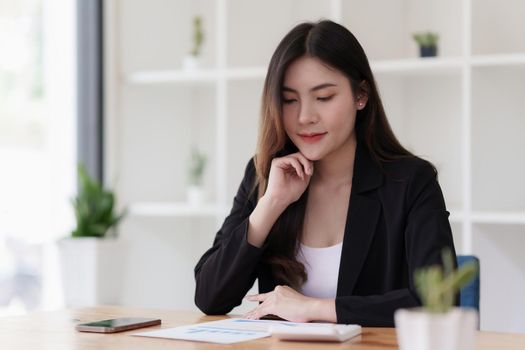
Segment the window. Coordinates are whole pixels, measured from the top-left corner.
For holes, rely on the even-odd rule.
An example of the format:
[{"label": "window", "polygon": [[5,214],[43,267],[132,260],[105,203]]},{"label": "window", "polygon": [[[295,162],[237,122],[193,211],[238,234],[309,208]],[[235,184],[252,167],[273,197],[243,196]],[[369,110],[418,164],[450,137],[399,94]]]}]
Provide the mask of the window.
[{"label": "window", "polygon": [[0,0],[0,46],[2,50],[0,57],[0,315],[18,314],[37,309],[49,309],[59,306],[62,301],[59,280],[59,269],[52,242],[68,234],[72,227],[74,219],[69,200],[75,193],[76,177],[76,25],[74,0]]}]

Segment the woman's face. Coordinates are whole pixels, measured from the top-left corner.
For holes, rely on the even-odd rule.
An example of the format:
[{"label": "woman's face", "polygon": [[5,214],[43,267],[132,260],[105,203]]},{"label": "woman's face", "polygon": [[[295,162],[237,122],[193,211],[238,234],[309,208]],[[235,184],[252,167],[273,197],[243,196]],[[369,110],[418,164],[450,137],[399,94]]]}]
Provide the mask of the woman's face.
[{"label": "woman's face", "polygon": [[288,136],[306,158],[313,161],[320,160],[333,153],[344,149],[355,140],[354,126],[357,111],[365,107],[366,101],[366,96],[354,96],[351,88],[349,79],[341,72],[327,66],[320,59],[303,56],[290,64],[285,73],[282,89],[283,103],[283,120],[285,129]]}]

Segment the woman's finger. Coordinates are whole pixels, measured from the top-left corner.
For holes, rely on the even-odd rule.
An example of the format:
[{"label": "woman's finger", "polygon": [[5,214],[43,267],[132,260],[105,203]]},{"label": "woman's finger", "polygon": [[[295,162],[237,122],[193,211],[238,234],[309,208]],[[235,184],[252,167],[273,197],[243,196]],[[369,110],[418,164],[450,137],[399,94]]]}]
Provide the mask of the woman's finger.
[{"label": "woman's finger", "polygon": [[244,318],[251,319],[258,319],[266,315],[265,311],[264,311],[266,308],[264,303],[262,304],[261,304],[249,312],[244,315]]},{"label": "woman's finger", "polygon": [[260,304],[257,308],[253,310],[253,312],[251,316],[252,317],[255,319],[259,319],[269,314],[273,314],[272,306],[268,304],[264,303],[262,304]]},{"label": "woman's finger", "polygon": [[286,156],[288,157],[281,158],[279,163],[281,164],[277,164],[283,169],[285,168],[281,165],[287,166],[291,166],[295,169],[297,176],[304,180],[304,172],[301,163],[294,157]]},{"label": "woman's finger", "polygon": [[263,301],[267,298],[269,293],[260,293],[262,294],[251,295],[247,295],[246,298],[247,300],[252,301]]},{"label": "woman's finger", "polygon": [[298,152],[295,153],[290,155],[291,156],[297,159],[302,165],[306,174],[308,175],[312,175],[313,173],[313,162],[307,159],[302,153]]},{"label": "woman's finger", "polygon": [[253,314],[255,310],[255,309],[252,310],[243,315],[243,318],[250,319],[254,318],[253,317]]}]

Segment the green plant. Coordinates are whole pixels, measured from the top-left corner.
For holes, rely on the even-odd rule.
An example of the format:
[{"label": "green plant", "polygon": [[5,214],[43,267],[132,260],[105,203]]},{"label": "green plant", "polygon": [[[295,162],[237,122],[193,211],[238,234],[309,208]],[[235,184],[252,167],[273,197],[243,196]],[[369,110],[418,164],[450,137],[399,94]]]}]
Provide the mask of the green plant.
[{"label": "green plant", "polygon": [[420,297],[424,308],[428,311],[434,313],[444,313],[450,310],[454,304],[454,298],[461,288],[470,282],[477,275],[477,265],[473,262],[467,263],[454,270],[453,254],[449,248],[445,248],[442,252],[443,267],[439,266],[431,266],[418,269],[415,273],[415,283],[418,294]]},{"label": "green plant", "polygon": [[110,191],[103,189],[100,183],[91,178],[83,165],[78,165],[79,194],[72,199],[76,220],[76,227],[72,234],[73,237],[104,237],[110,228],[116,227],[119,222],[126,214],[126,209],[120,215],[116,215],[114,211],[114,194]]},{"label": "green plant", "polygon": [[436,47],[438,42],[439,36],[437,33],[429,32],[425,32],[421,33],[417,33],[413,34],[413,37],[420,47]]},{"label": "green plant", "polygon": [[204,40],[204,35],[202,27],[202,20],[200,16],[195,16],[193,20],[193,48],[190,53],[195,57],[200,55],[200,52],[202,44]]},{"label": "green plant", "polygon": [[193,148],[191,157],[190,166],[189,179],[190,177],[190,184],[198,186],[202,184],[203,176],[207,160],[206,156],[199,152],[198,148]]}]

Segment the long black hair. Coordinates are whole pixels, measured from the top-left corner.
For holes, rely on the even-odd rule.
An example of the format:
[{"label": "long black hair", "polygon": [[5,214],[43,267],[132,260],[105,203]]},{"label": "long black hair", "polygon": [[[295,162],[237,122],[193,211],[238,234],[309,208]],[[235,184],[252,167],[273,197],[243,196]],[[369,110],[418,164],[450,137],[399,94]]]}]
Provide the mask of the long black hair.
[{"label": "long black hair", "polygon": [[[292,153],[298,150],[286,134],[282,118],[282,87],[285,73],[290,64],[299,58],[305,56],[315,58],[344,74],[349,80],[354,96],[359,93],[368,95],[367,105],[362,109],[357,111],[355,128],[357,140],[365,145],[374,161],[378,164],[413,155],[401,145],[395,136],[387,119],[367,56],[355,36],[346,27],[329,20],[322,20],[315,23],[305,22],[297,25],[282,39],[271,58],[263,88],[260,130],[255,160],[256,172],[256,180],[254,185],[258,190],[259,197],[263,195],[266,189],[272,158]],[[300,286],[307,278],[304,267],[296,258],[298,243],[301,237],[308,193],[307,189],[299,200],[291,204],[282,214],[272,228],[268,238],[268,248],[265,254],[265,260],[271,267],[277,282],[295,287]]]}]

